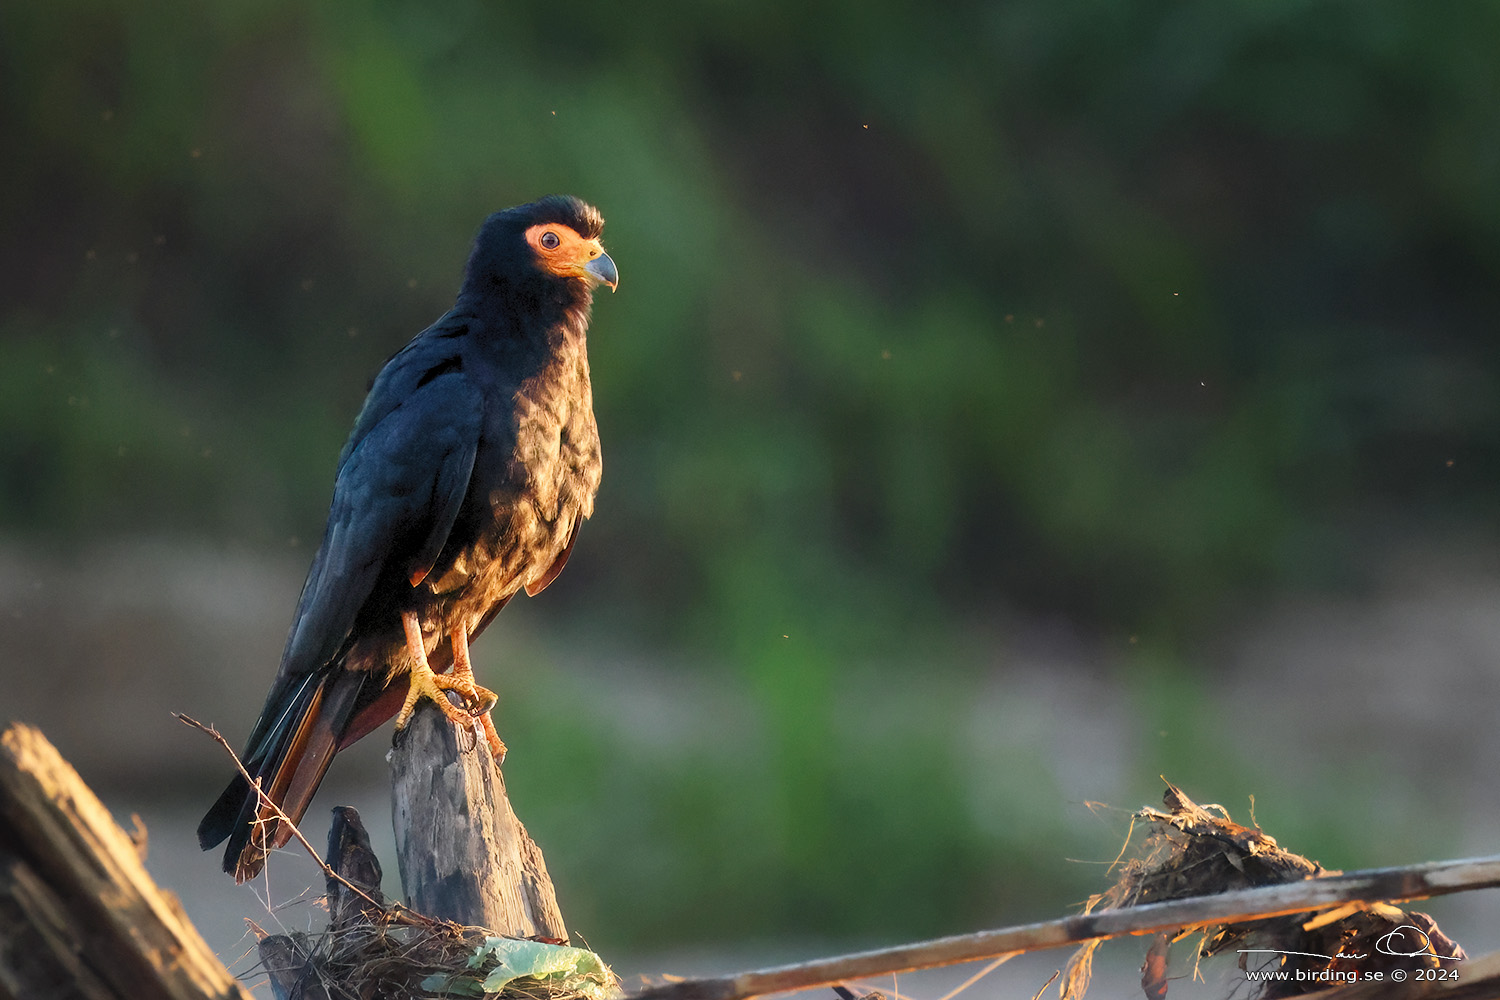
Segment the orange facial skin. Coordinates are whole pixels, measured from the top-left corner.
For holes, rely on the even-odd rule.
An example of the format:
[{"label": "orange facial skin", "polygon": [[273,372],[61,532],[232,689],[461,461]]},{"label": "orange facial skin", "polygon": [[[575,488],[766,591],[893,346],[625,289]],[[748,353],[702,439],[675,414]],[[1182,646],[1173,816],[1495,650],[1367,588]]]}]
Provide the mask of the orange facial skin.
[{"label": "orange facial skin", "polygon": [[617,287],[618,277],[614,264],[597,239],[586,239],[570,227],[557,223],[533,225],[524,232],[525,239],[532,248],[542,268],[558,276],[581,278],[592,285],[605,284],[613,290]]}]

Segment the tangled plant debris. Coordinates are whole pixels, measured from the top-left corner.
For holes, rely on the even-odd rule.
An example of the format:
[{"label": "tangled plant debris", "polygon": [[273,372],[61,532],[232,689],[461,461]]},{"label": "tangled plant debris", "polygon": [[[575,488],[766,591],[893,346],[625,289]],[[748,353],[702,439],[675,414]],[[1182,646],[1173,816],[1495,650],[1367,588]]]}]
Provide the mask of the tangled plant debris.
[{"label": "tangled plant debris", "polygon": [[595,953],[556,940],[499,936],[487,930],[432,918],[386,899],[381,891],[382,868],[356,809],[336,807],[324,866],[329,924],[321,934],[266,935],[258,930],[261,963],[279,1000],[412,1000],[489,997],[534,1000],[606,1000],[620,993],[618,980]]},{"label": "tangled plant debris", "polygon": [[372,920],[336,926],[319,935],[297,934],[264,939],[261,946],[262,962],[279,991],[298,997],[326,996],[330,1000],[410,1000],[414,998],[512,998],[528,1000],[605,1000],[619,994],[618,980],[596,954],[588,950],[532,940],[501,937],[473,928],[401,914],[376,914]]},{"label": "tangled plant debris", "polygon": [[[1302,995],[1338,984],[1391,978],[1392,971],[1448,970],[1467,957],[1461,947],[1445,935],[1427,914],[1379,902],[1354,902],[1331,910],[1301,913],[1215,927],[1200,931],[1163,932],[1155,936],[1142,966],[1142,989],[1148,998],[1166,998],[1171,945],[1185,937],[1197,936],[1196,960],[1234,953],[1240,969],[1255,976],[1256,1000]],[[1338,873],[1285,849],[1264,831],[1235,824],[1221,806],[1200,806],[1169,782],[1164,797],[1165,811],[1145,807],[1134,815],[1151,826],[1138,855],[1124,863],[1113,887],[1090,899],[1084,911],[1089,913],[1283,883]],[[1062,1000],[1081,1000],[1088,988],[1094,954],[1102,940],[1085,943],[1072,957],[1059,990]],[[1285,971],[1286,977],[1264,975]]]}]

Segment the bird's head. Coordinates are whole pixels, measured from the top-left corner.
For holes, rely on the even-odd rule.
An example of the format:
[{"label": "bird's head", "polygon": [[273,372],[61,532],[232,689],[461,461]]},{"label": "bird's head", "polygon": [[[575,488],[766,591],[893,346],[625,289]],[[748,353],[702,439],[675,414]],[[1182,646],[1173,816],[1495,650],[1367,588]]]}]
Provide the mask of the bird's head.
[{"label": "bird's head", "polygon": [[575,197],[556,195],[494,214],[487,219],[478,236],[469,263],[469,282],[481,278],[518,280],[527,275],[581,282],[590,290],[603,283],[614,290],[619,280],[616,266],[599,242],[604,220],[596,208]]}]

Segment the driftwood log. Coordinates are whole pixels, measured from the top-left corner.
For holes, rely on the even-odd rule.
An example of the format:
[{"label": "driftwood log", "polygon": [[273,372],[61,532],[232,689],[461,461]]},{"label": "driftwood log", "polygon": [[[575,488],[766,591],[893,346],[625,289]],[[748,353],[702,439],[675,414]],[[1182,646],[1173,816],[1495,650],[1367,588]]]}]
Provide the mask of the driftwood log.
[{"label": "driftwood log", "polygon": [[132,1000],[145,997],[172,1000],[251,1000],[194,929],[174,897],[158,888],[143,866],[139,848],[113,820],[106,808],[36,728],[14,723],[0,735],[0,996],[28,1000]]}]

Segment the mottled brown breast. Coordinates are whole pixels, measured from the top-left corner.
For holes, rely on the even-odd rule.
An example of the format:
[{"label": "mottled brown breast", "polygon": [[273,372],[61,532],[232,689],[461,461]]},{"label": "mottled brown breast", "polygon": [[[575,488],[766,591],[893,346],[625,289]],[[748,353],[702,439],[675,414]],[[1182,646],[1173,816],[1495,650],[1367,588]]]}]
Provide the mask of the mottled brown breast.
[{"label": "mottled brown breast", "polygon": [[491,481],[486,498],[490,521],[440,576],[425,583],[433,594],[447,598],[444,633],[461,621],[468,630],[493,607],[525,586],[535,592],[557,572],[580,522],[591,514],[602,471],[599,439],[593,411],[588,367],[582,334],[564,338],[542,370],[522,383],[510,401],[512,414],[509,454],[503,458],[504,473]]}]

